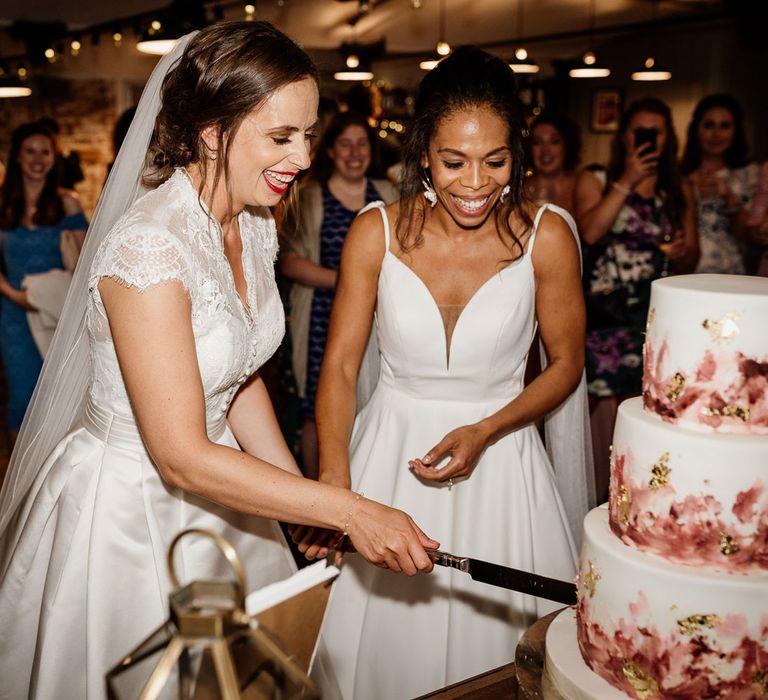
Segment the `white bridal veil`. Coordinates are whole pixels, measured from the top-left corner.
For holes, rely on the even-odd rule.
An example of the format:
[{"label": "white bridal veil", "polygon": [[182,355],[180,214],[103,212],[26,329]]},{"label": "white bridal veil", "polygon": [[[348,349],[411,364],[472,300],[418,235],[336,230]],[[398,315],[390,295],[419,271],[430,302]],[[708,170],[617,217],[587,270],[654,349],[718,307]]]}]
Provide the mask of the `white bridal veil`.
[{"label": "white bridal veil", "polygon": [[73,428],[83,408],[90,371],[89,345],[85,318],[90,268],[97,249],[116,222],[143,192],[142,181],[147,150],[161,103],[161,87],[166,74],[176,64],[193,33],[178,40],[172,52],[162,58],[149,78],[129,130],[98,202],[56,332],[20,431],[0,497],[0,579],[2,579],[18,533],[24,527],[25,509],[21,508],[25,496],[40,473],[47,458],[57,443]]}]

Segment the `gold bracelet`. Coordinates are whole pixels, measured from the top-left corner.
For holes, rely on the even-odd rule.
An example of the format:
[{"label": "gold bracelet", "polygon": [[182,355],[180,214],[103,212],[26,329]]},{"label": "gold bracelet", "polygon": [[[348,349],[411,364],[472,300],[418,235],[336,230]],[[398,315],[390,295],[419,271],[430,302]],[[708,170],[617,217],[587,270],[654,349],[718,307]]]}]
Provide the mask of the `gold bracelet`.
[{"label": "gold bracelet", "polygon": [[343,537],[348,537],[348,530],[352,520],[354,513],[356,507],[359,501],[363,496],[363,492],[358,492],[360,493],[356,493],[356,497],[348,512],[346,513],[346,517],[343,525],[342,532]]},{"label": "gold bracelet", "polygon": [[618,181],[613,181],[610,186],[617,191],[625,196],[625,197],[630,195],[632,190],[628,187],[619,183]]}]

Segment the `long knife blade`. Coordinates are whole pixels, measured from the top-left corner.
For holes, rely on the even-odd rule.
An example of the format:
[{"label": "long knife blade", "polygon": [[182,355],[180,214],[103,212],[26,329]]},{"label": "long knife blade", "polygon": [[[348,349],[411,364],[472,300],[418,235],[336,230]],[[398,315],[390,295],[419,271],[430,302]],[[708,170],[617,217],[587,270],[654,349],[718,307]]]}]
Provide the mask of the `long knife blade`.
[{"label": "long knife blade", "polygon": [[466,557],[460,557],[443,551],[431,551],[429,556],[435,564],[456,569],[469,574],[474,580],[507,589],[517,591],[568,605],[573,605],[577,602],[576,585],[572,582],[559,580],[504,566]]}]

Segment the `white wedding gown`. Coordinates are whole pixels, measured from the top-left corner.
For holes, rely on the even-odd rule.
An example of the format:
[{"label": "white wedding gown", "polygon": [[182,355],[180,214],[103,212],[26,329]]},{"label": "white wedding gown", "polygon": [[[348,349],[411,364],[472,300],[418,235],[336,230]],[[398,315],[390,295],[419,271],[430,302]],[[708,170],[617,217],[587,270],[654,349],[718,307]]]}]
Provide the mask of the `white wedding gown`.
[{"label": "white wedding gown", "polygon": [[[218,225],[209,220],[186,173],[179,169],[167,182],[138,201],[107,236],[91,267],[87,316],[91,361],[91,375],[86,408],[79,427],[64,438],[47,460],[7,536],[0,571],[0,696],[1,700],[42,699],[91,700],[106,697],[105,673],[168,617],[169,578],[166,557],[170,540],[183,528],[200,527],[222,534],[234,545],[245,567],[249,591],[285,577],[296,568],[276,522],[239,514],[164,484],[141,441],[124,386],[97,284],[101,277],[111,277],[140,290],[166,280],[180,280],[190,295],[197,356],[204,389],[208,434],[217,443],[238,447],[225,419],[228,407],[239,386],[275,351],[284,333],[284,317],[272,270],[277,249],[275,225],[268,210],[240,214],[244,269],[248,288],[246,308],[237,294]],[[182,540],[176,568],[181,581],[232,575],[228,564],[208,540],[191,537]]]},{"label": "white wedding gown", "polygon": [[[534,271],[531,256],[541,209],[537,215],[527,252],[486,282],[463,308],[453,331],[448,352],[442,315],[424,282],[389,250],[389,228],[384,216],[387,250],[379,273],[376,320],[382,371],[377,387],[355,422],[350,449],[352,489],[408,512],[423,530],[447,551],[566,580],[575,577],[575,549],[550,462],[534,425],[516,430],[486,449],[470,478],[449,484],[422,482],[408,470],[408,460],[420,457],[454,428],[476,422],[502,408],[522,391],[526,358],[536,330]],[[348,556],[334,587],[321,634],[320,659],[330,662],[313,672],[327,700],[336,697],[337,683],[345,700],[402,700],[420,695],[513,661],[518,638],[533,621],[563,605],[475,582],[465,573],[438,567],[430,574],[411,578],[373,567],[357,556]]]}]

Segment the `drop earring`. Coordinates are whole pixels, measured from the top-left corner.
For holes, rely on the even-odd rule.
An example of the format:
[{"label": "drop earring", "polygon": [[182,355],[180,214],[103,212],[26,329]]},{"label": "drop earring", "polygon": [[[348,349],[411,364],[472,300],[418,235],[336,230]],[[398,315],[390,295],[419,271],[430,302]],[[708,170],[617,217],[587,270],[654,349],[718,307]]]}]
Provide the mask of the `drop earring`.
[{"label": "drop earring", "polygon": [[503,188],[500,195],[500,202],[504,203],[504,200],[511,190],[511,186],[508,184],[503,187]]},{"label": "drop earring", "polygon": [[217,157],[217,152],[215,151],[211,151],[209,155],[210,160],[212,161],[216,161]]},{"label": "drop earring", "polygon": [[429,181],[428,176],[425,175],[425,179],[422,179],[422,184],[424,188],[424,196],[425,198],[433,209],[437,202],[437,196]]}]

